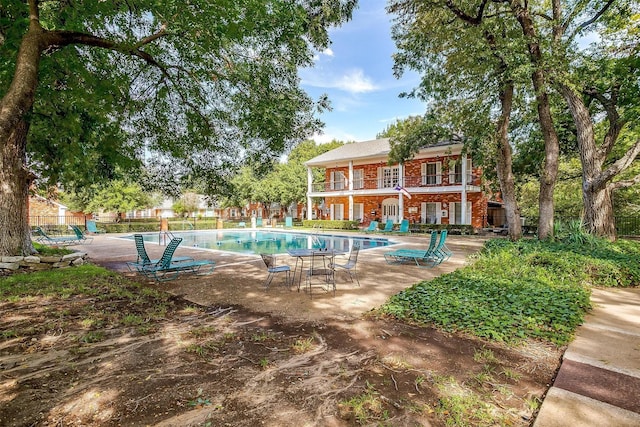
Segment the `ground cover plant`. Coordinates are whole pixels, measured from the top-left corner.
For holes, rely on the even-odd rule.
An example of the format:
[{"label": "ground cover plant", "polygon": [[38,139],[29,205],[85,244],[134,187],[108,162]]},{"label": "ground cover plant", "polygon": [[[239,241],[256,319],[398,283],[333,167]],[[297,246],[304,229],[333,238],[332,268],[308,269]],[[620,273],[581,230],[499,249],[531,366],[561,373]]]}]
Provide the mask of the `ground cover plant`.
[{"label": "ground cover plant", "polygon": [[622,240],[614,243],[599,239],[579,237],[579,233],[568,233],[559,241],[520,240],[515,243],[501,238],[489,241],[471,265],[428,282],[421,282],[390,298],[380,312],[405,320],[432,323],[448,331],[464,331],[480,337],[513,343],[530,338],[545,340],[560,346],[568,343],[589,307],[590,287],[637,286],[640,282],[640,267],[637,262],[640,252],[640,243]]},{"label": "ground cover plant", "polygon": [[90,264],[57,271],[37,272],[0,278],[0,364],[3,374],[0,380],[1,426],[61,425],[70,426],[132,426],[136,425],[227,426],[371,425],[492,426],[497,425],[528,426],[559,364],[560,350],[540,343],[514,348],[471,337],[386,319],[371,318],[304,322],[245,310],[237,306],[199,306],[183,298],[163,292],[164,286],[137,283],[127,277]]}]

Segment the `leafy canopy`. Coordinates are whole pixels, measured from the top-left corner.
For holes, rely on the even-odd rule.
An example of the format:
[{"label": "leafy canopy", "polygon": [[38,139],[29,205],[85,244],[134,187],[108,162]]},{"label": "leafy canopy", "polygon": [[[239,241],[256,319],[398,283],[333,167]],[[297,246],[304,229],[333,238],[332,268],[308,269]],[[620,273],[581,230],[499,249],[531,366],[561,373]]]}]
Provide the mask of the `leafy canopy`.
[{"label": "leafy canopy", "polygon": [[[328,28],[348,20],[358,0],[216,0],[109,2],[95,0],[83,3],[81,7],[65,1],[35,2],[45,37],[58,37],[40,59],[39,80],[32,112],[27,118],[31,125],[27,150],[31,167],[48,183],[77,187],[103,179],[111,179],[138,172],[142,160],[169,163],[180,176],[206,176],[214,190],[225,172],[249,160],[257,164],[270,163],[284,151],[321,127],[315,113],[329,107],[325,97],[314,102],[301,88],[297,68],[311,65],[314,52],[329,45]],[[0,8],[0,93],[6,93],[12,81],[18,49],[29,27],[29,3],[19,0],[6,0]]]}]

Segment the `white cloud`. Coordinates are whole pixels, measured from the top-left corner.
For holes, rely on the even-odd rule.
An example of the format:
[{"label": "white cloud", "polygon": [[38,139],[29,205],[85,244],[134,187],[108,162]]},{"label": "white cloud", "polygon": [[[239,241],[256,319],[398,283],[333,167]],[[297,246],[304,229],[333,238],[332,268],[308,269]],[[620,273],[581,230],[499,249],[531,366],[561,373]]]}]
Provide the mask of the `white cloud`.
[{"label": "white cloud", "polygon": [[334,55],[334,53],[332,49],[331,48],[327,48],[321,53],[327,56],[333,57]]},{"label": "white cloud", "polygon": [[323,76],[310,70],[303,74],[302,83],[311,86],[329,89],[337,89],[351,93],[366,93],[375,91],[380,88],[374,83],[370,77],[366,76],[363,70],[358,68],[354,68],[346,72],[339,76]]},{"label": "white cloud", "polygon": [[321,134],[317,133],[313,135],[310,139],[314,141],[318,144],[323,144],[328,143],[335,140],[346,142],[359,140],[356,136],[350,133],[337,129],[328,129]]},{"label": "white cloud", "polygon": [[353,93],[364,93],[371,92],[377,89],[370,78],[366,76],[362,69],[353,69],[346,73],[335,82],[335,87],[342,90]]}]

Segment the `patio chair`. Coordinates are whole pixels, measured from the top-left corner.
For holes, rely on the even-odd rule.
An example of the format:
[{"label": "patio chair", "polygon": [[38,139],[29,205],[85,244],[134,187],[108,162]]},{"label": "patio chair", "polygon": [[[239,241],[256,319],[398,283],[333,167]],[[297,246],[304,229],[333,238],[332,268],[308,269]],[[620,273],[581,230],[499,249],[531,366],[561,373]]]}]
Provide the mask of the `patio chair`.
[{"label": "patio chair", "polygon": [[98,229],[97,224],[95,220],[87,220],[86,222],[86,226],[87,232],[94,234],[106,233],[105,232],[105,230]]},{"label": "patio chair", "polygon": [[68,236],[64,236],[56,237],[50,236],[40,227],[36,226],[32,232],[35,237],[36,235],[35,241],[42,244],[53,245],[57,246],[74,245],[79,243],[77,237]]},{"label": "patio chair", "polygon": [[212,273],[215,267],[216,262],[212,260],[188,260],[177,262],[173,255],[178,246],[183,239],[181,238],[173,238],[167,246],[161,258],[156,263],[145,265],[139,270],[142,274],[159,282],[161,282],[175,279],[180,274],[184,272],[198,274],[203,267],[207,269],[206,274]]},{"label": "patio chair", "polygon": [[79,244],[89,244],[93,241],[93,237],[89,237],[85,235],[85,234],[79,227],[75,225],[71,225],[72,228],[74,232],[75,233]]},{"label": "patio chair", "polygon": [[341,264],[333,263],[331,267],[335,270],[336,269],[342,269],[346,271],[349,275],[352,283],[354,276],[359,287],[360,286],[359,279],[358,280],[356,265],[357,267],[357,260],[360,248],[360,242],[354,242],[350,252],[346,264]]},{"label": "patio chair", "polygon": [[285,286],[290,287],[291,283],[290,273],[291,269],[288,265],[277,265],[276,256],[272,254],[260,253],[261,257],[266,267],[269,274],[263,285],[266,291],[269,287],[274,277],[278,273],[285,273]]},{"label": "patio chair", "polygon": [[410,232],[409,228],[410,224],[408,219],[403,219],[401,222],[398,232],[401,233],[407,234],[410,233]]},{"label": "patio chair", "polygon": [[[425,250],[421,249],[400,249],[389,251],[384,254],[385,261],[389,264],[396,264],[409,262],[421,266],[420,260],[424,260],[434,256],[438,240],[438,231],[431,232],[429,247]],[[446,239],[446,232],[445,237]]]},{"label": "patio chair", "polygon": [[[334,254],[333,251],[319,250],[321,251],[313,251],[311,258],[309,267],[306,274],[306,288],[311,298],[313,297],[312,288],[315,286],[319,285],[326,291],[333,290],[334,297],[336,292],[335,277],[335,272],[332,260],[327,260],[327,257],[333,258]],[[314,278],[318,278],[323,279],[318,283],[314,283]]]},{"label": "patio chair", "polygon": [[373,220],[373,221],[370,222],[368,227],[367,228],[362,230],[364,232],[377,232],[378,230],[378,221]]},{"label": "patio chair", "polygon": [[383,228],[382,232],[392,232],[394,224],[392,220],[387,220],[384,229]]},{"label": "patio chair", "polygon": [[[137,257],[135,262],[128,262],[126,263],[130,271],[142,273],[142,269],[146,266],[157,264],[161,259],[150,259],[145,247],[144,242],[144,237],[140,234],[135,234],[134,239],[137,252]],[[181,256],[179,257],[173,257],[171,262],[177,262],[194,261],[194,258],[187,256]]]}]

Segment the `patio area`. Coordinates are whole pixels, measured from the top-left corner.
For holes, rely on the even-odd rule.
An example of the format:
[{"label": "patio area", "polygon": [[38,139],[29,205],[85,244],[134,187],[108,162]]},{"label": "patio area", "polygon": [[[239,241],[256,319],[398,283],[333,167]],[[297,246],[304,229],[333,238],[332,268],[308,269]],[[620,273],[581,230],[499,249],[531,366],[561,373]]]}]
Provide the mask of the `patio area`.
[{"label": "patio area", "polygon": [[[128,271],[125,262],[135,260],[136,254],[134,242],[109,235],[96,236],[92,244],[73,247],[88,253],[91,262],[151,284],[195,303],[206,306],[219,306],[240,305],[252,311],[284,317],[291,320],[310,321],[325,319],[354,319],[384,303],[388,297],[417,282],[430,279],[464,266],[468,256],[480,250],[486,238],[474,236],[448,236],[447,245],[454,255],[449,260],[434,268],[419,268],[413,265],[390,265],[385,262],[383,254],[391,249],[404,248],[427,248],[429,235],[403,236],[388,236],[398,244],[388,248],[377,248],[360,251],[357,267],[361,286],[351,282],[347,273],[338,271],[336,275],[337,295],[314,291],[313,300],[304,292],[297,292],[294,286],[290,290],[279,285],[284,277],[276,277],[269,290],[265,291],[262,285],[268,273],[259,255],[247,255],[179,246],[175,256],[190,256],[196,259],[213,259],[217,262],[214,274],[203,276],[183,275],[175,280],[158,284]],[[159,258],[165,246],[147,243],[147,250],[151,258]],[[286,255],[278,255],[278,263],[288,263],[293,270],[295,258]]]}]

